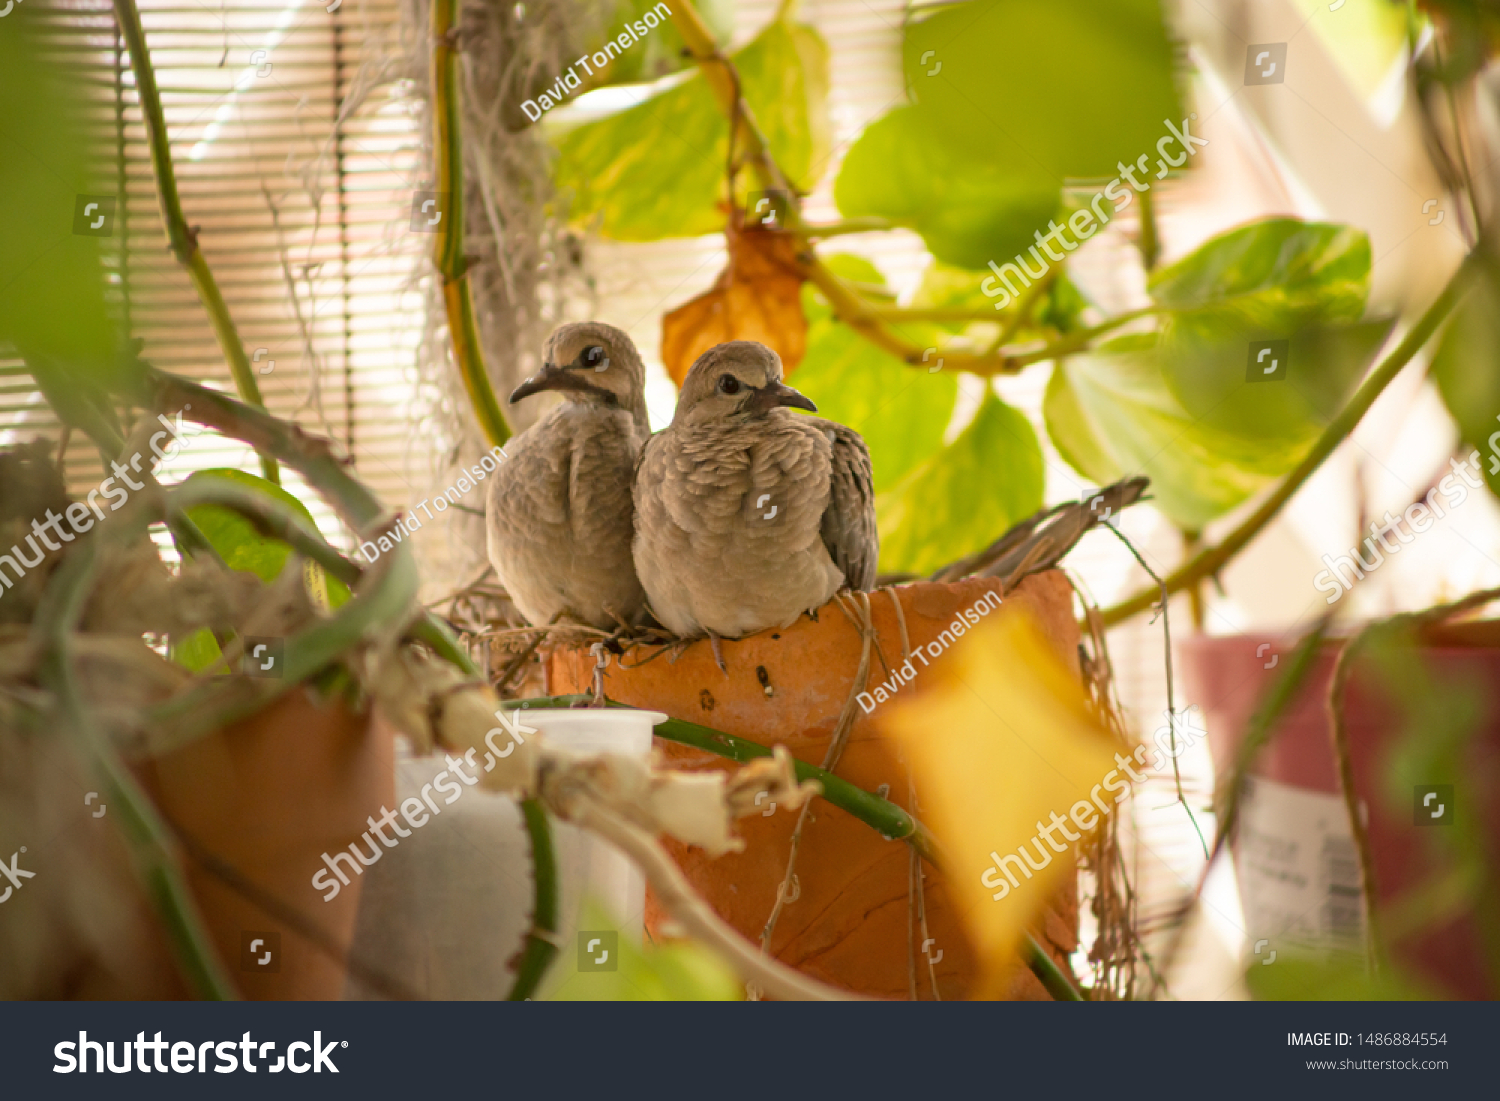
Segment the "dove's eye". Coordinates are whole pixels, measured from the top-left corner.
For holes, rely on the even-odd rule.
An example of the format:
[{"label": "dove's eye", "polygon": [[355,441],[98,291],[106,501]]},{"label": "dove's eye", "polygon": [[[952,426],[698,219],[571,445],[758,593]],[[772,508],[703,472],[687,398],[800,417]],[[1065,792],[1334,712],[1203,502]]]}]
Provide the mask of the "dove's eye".
[{"label": "dove's eye", "polygon": [[596,369],[607,362],[606,350],[601,346],[590,346],[583,351],[582,361],[585,366]]},{"label": "dove's eye", "polygon": [[720,377],[717,384],[717,388],[720,393],[727,395],[733,395],[738,393],[741,388],[741,384],[739,380],[732,375],[726,374]]}]

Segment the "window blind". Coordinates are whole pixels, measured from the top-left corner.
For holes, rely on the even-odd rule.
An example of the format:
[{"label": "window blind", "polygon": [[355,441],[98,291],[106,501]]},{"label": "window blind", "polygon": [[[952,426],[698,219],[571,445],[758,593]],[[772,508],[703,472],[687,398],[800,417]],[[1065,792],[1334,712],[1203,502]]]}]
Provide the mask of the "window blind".
[{"label": "window blind", "polygon": [[[344,0],[333,13],[314,0],[236,0],[226,3],[138,0],[159,87],[183,206],[233,316],[269,410],[333,441],[352,458],[355,473],[391,508],[406,506],[426,467],[413,448],[411,372],[424,321],[425,236],[410,234],[406,215],[421,156],[416,114],[391,59],[398,14],[395,0]],[[47,44],[75,66],[88,97],[90,130],[108,156],[97,185],[117,197],[111,235],[104,243],[107,269],[127,332],[144,341],[143,355],[156,366],[231,393],[235,390],[205,309],[167,245],[135,82],[109,2],[88,0],[42,9]],[[60,436],[60,428],[20,360],[0,349],[0,444]],[[213,465],[260,471],[249,448],[205,433],[161,473],[167,481]],[[94,445],[75,432],[64,454],[70,490],[87,490],[102,477]],[[311,506],[326,534],[347,546],[329,512],[286,471],[285,484]]]}]

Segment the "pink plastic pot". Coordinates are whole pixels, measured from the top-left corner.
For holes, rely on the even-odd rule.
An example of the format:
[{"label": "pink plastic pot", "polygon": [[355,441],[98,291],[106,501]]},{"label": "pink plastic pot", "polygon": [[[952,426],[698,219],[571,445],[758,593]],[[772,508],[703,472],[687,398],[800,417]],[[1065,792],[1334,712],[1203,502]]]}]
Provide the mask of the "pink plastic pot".
[{"label": "pink plastic pot", "polygon": [[[1330,643],[1317,655],[1312,673],[1253,765],[1235,850],[1237,872],[1251,940],[1270,939],[1296,925],[1291,941],[1358,950],[1362,918],[1357,868],[1325,708],[1334,663],[1341,643]],[[1482,689],[1482,714],[1456,775],[1422,777],[1425,784],[1451,786],[1451,793],[1391,792],[1391,762],[1403,733],[1401,712],[1370,661],[1361,659],[1349,680],[1343,701],[1356,788],[1368,819],[1377,894],[1382,906],[1435,880],[1452,866],[1442,847],[1443,815],[1480,815],[1488,848],[1487,878],[1492,880],[1500,851],[1500,660],[1500,651],[1486,631],[1468,624],[1412,651],[1411,660],[1425,662],[1437,684]],[[1178,649],[1188,700],[1203,708],[1217,775],[1224,782],[1255,706],[1288,661],[1295,642],[1269,636],[1199,637],[1184,642]],[[1391,946],[1396,958],[1456,997],[1490,1000],[1500,995],[1500,985],[1486,966],[1477,915],[1463,914],[1398,938]]]}]

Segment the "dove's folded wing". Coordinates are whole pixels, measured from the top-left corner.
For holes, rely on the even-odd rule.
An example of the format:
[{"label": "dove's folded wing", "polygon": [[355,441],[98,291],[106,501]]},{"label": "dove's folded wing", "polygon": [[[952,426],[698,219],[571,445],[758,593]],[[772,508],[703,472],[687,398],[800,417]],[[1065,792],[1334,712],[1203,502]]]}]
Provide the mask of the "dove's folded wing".
[{"label": "dove's folded wing", "polygon": [[821,521],[821,536],[831,558],[844,575],[849,587],[857,591],[868,591],[874,588],[877,572],[879,543],[874,504],[872,464],[866,444],[856,431],[835,422],[820,420],[819,425],[826,433],[831,444],[830,499]]}]

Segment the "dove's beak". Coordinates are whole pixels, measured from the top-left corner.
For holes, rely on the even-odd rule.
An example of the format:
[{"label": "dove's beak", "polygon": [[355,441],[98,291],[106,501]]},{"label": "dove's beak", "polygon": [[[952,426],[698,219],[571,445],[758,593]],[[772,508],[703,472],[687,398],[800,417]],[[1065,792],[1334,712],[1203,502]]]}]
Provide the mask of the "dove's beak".
[{"label": "dove's beak", "polygon": [[529,396],[546,390],[561,391],[599,392],[601,388],[595,387],[584,378],[564,368],[548,364],[542,370],[519,385],[510,395],[509,403],[514,404]]},{"label": "dove's beak", "polygon": [[747,407],[750,411],[763,412],[776,407],[790,407],[803,409],[812,412],[817,412],[817,407],[811,400],[797,390],[777,381],[756,390],[747,403]]}]

